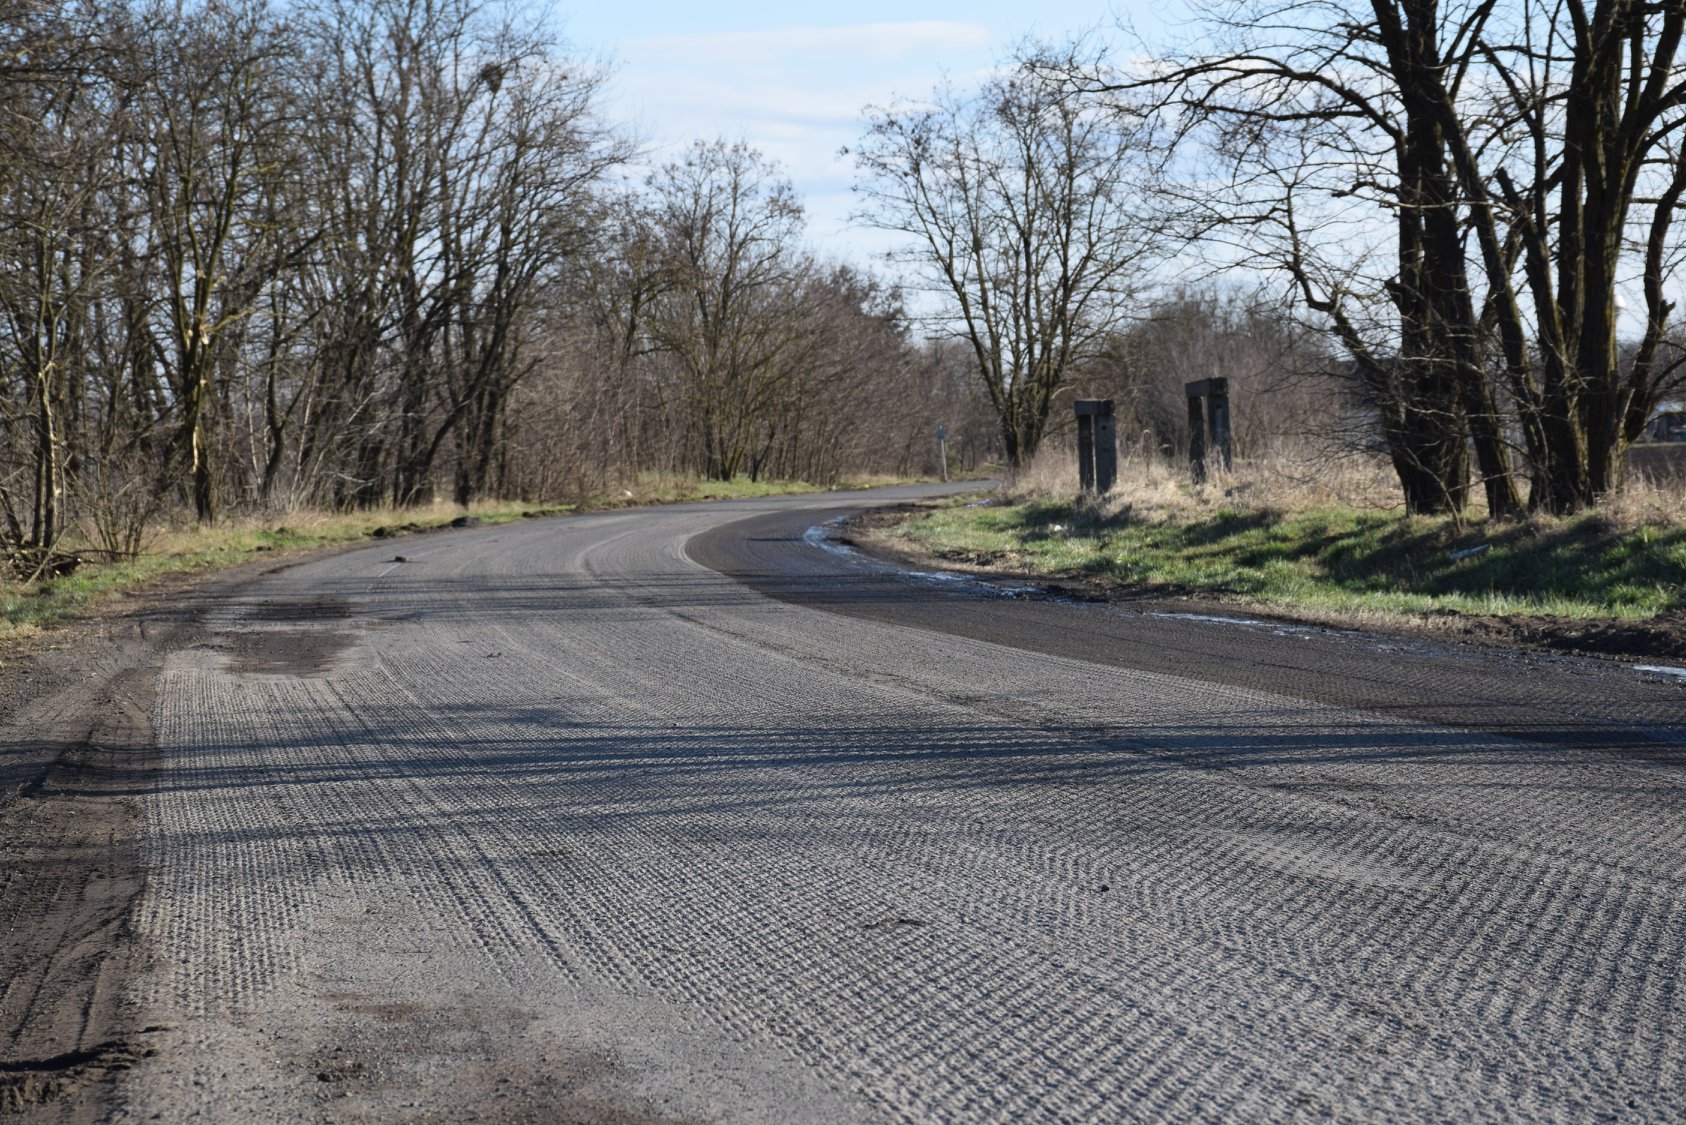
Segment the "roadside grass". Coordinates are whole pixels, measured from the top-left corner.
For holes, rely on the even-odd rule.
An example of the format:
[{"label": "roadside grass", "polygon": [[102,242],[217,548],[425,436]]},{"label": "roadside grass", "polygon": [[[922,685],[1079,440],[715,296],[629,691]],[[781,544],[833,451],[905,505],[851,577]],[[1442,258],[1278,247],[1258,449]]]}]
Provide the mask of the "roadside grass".
[{"label": "roadside grass", "polygon": [[1414,517],[1366,503],[1335,502],[1326,473],[1312,488],[1288,488],[1282,475],[1255,465],[1204,487],[1177,480],[1168,466],[1128,466],[1120,487],[1100,502],[1073,500],[1077,485],[1053,490],[1046,470],[1015,482],[990,501],[964,500],[921,514],[892,533],[944,560],[1037,576],[1079,578],[1149,592],[1239,600],[1257,606],[1350,617],[1465,614],[1639,621],[1686,608],[1686,523],[1673,496],[1642,496],[1643,484],[1609,510],[1563,518],[1535,517],[1520,521]]},{"label": "roadside grass", "polygon": [[[820,486],[798,481],[706,481],[691,477],[649,474],[618,489],[570,503],[485,502],[466,508],[446,503],[403,509],[379,509],[347,513],[302,509],[282,513],[236,515],[208,529],[187,525],[157,528],[145,539],[141,552],[129,557],[103,558],[87,534],[72,534],[56,546],[57,553],[81,556],[84,562],[71,574],[26,581],[13,577],[0,578],[0,649],[124,594],[139,591],[167,577],[221,569],[264,558],[286,557],[306,551],[437,529],[465,516],[486,525],[532,517],[629,506],[758,497],[818,491]],[[847,489],[897,483],[891,478],[863,478],[836,485]]]}]

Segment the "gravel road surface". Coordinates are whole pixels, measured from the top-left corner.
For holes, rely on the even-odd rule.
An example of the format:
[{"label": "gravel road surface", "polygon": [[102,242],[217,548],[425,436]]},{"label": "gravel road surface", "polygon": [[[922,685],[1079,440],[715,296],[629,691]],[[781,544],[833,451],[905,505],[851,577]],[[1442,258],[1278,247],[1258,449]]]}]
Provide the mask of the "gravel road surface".
[{"label": "gravel road surface", "polygon": [[[150,618],[155,662],[131,664],[101,727],[57,781],[22,783],[5,816],[12,842],[5,896],[32,895],[47,922],[108,899],[125,905],[22,967],[7,985],[0,1106],[45,1120],[368,1121],[1682,1121],[1686,1113],[1686,677],[1608,662],[1497,652],[1091,604],[1003,584],[892,572],[841,545],[833,522],[848,510],[933,489],[623,511],[397,539],[213,587]],[[55,800],[105,809],[103,841],[28,832]],[[79,889],[49,883],[96,854],[130,858]],[[74,993],[90,955],[119,946],[100,988]],[[64,708],[22,716],[38,734],[7,737],[15,761]]]}]

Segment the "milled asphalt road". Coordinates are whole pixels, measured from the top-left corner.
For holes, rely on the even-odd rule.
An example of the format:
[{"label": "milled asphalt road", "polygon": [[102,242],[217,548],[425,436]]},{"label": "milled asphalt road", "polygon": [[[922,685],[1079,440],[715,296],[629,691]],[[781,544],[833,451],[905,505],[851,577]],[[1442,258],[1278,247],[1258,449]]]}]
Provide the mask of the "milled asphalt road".
[{"label": "milled asphalt road", "polygon": [[118,1120],[208,1120],[1257,1121],[1675,1121],[1686,1119],[1686,682],[1600,662],[1527,658],[1263,626],[1161,617],[960,582],[890,576],[812,532],[853,504],[906,498],[908,490],[860,498],[799,498],[620,512],[404,539],[287,568],[208,602],[200,643],[168,655],[153,717],[162,764],[144,801],[146,885],[134,927],[152,957],[131,998],[152,1050],[120,1083]]}]

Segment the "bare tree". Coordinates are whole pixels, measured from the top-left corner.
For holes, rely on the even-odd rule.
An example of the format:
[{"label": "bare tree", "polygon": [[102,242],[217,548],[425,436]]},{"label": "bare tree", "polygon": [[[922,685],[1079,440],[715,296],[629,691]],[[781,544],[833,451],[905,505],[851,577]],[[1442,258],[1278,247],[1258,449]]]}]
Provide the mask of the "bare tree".
[{"label": "bare tree", "polygon": [[2,477],[0,488],[15,539],[30,548],[50,548],[61,534],[67,425],[76,422],[71,399],[77,386],[87,308],[99,269],[96,232],[89,230],[90,203],[97,196],[103,151],[90,143],[86,103],[99,97],[88,78],[62,50],[74,31],[58,21],[22,22],[11,29],[15,38],[3,48],[5,96],[0,108],[8,158],[0,180],[0,310],[6,330],[0,336],[0,377],[9,393],[0,407],[0,422],[16,450],[28,450],[29,503],[24,513]]},{"label": "bare tree", "polygon": [[448,471],[454,497],[465,503],[494,487],[510,392],[528,370],[523,351],[542,292],[586,242],[593,194],[605,170],[626,159],[631,148],[596,115],[603,75],[599,68],[568,59],[543,28],[515,9],[469,0],[328,0],[312,21],[311,36],[318,94],[310,116],[308,153],[320,184],[311,205],[321,222],[322,240],[306,271],[321,308],[314,327],[316,368],[294,385],[310,393],[296,439],[296,462],[322,465],[340,503],[425,502]]},{"label": "bare tree", "polygon": [[1018,465],[1036,453],[1055,399],[1075,370],[1100,352],[1108,335],[1128,313],[1130,300],[1157,242],[1134,203],[1149,168],[1135,127],[1116,114],[1100,112],[1030,65],[1021,65],[972,92],[941,86],[929,101],[869,110],[870,128],[853,155],[861,175],[862,222],[908,237],[906,248],[893,253],[941,304],[927,326],[963,341],[972,354],[977,376],[994,406],[1008,462]]},{"label": "bare tree", "polygon": [[573,322],[583,326],[593,342],[593,364],[606,381],[606,393],[584,396],[590,416],[583,420],[594,435],[615,435],[618,452],[615,458],[630,476],[642,468],[674,471],[677,444],[671,431],[650,429],[665,423],[660,382],[654,375],[651,360],[662,347],[653,330],[657,303],[670,279],[662,267],[661,240],[650,202],[631,190],[603,194],[598,200],[593,227],[597,236],[594,248],[577,259],[578,267],[557,304],[577,310]]},{"label": "bare tree", "polygon": [[285,168],[281,132],[288,110],[281,73],[291,46],[289,29],[270,15],[261,0],[243,5],[209,4],[182,21],[154,11],[138,37],[129,81],[140,94],[132,105],[133,143],[141,153],[144,190],[162,273],[166,364],[177,409],[172,458],[187,470],[194,509],[201,523],[214,521],[218,496],[218,456],[209,428],[220,407],[217,373],[232,334],[251,311],[263,279],[253,272],[270,264],[266,249],[277,230],[256,220],[267,183]]},{"label": "bare tree", "polygon": [[[1663,291],[1675,240],[1674,225],[1686,178],[1679,137],[1686,124],[1686,75],[1682,71],[1686,2],[1625,0],[1553,3],[1534,0],[1501,22],[1499,11],[1471,33],[1488,67],[1495,128],[1471,122],[1452,95],[1442,95],[1437,110],[1464,191],[1503,348],[1504,365],[1534,459],[1536,504],[1563,512],[1595,503],[1621,482],[1626,448],[1642,431],[1653,406],[1681,380],[1678,361],[1659,363],[1673,308]],[[1629,270],[1640,278],[1647,306],[1635,363],[1623,366],[1617,334],[1616,285]]]},{"label": "bare tree", "polygon": [[746,143],[697,142],[683,159],[666,165],[650,180],[663,281],[649,320],[652,332],[680,375],[679,388],[703,473],[723,480],[752,471],[770,436],[774,404],[786,393],[794,356],[806,333],[798,281],[811,265],[798,244],[803,222],[801,206],[776,167]]},{"label": "bare tree", "polygon": [[[1467,490],[1466,443],[1473,445],[1491,513],[1503,516],[1521,508],[1510,456],[1518,439],[1531,471],[1530,505],[1563,512],[1595,502],[1619,481],[1623,450],[1677,374],[1660,356],[1670,311],[1663,284],[1683,174],[1676,154],[1683,109],[1677,62],[1686,3],[1625,0],[1535,0],[1512,6],[1485,0],[1257,0],[1207,8],[1208,43],[1143,75],[1081,75],[1079,86],[1129,97],[1129,113],[1148,95],[1175,136],[1209,157],[1171,199],[1187,230],[1229,262],[1261,265],[1285,277],[1302,307],[1319,316],[1348,350],[1378,409],[1408,507],[1419,512],[1462,508]],[[1617,348],[1615,292],[1626,270],[1646,288],[1647,318],[1636,362],[1624,368]]]},{"label": "bare tree", "polygon": [[456,443],[454,500],[465,505],[496,484],[497,449],[511,390],[530,370],[526,349],[537,300],[572,258],[590,247],[591,196],[607,171],[631,157],[631,146],[597,120],[594,109],[602,77],[598,71],[543,57],[522,57],[513,41],[500,53],[501,61],[484,63],[477,77],[491,94],[474,160],[454,169],[445,186],[450,204],[446,229],[453,272],[460,276],[460,309],[446,333],[448,405],[445,421]]}]

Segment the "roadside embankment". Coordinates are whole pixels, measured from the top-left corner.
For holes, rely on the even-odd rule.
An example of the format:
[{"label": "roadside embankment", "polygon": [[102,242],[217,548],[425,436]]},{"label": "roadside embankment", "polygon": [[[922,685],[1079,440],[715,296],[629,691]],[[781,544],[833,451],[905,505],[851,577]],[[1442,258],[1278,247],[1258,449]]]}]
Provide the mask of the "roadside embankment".
[{"label": "roadside embankment", "polygon": [[1412,516],[1373,503],[1343,502],[1325,489],[1295,489],[1244,474],[1196,487],[1165,466],[1136,465],[1110,495],[1099,500],[1076,497],[1075,481],[1023,480],[984,498],[964,498],[872,518],[852,532],[865,545],[956,568],[1052,580],[1094,596],[1174,596],[1209,600],[1321,623],[1461,635],[1477,639],[1622,655],[1686,658],[1686,526],[1679,498],[1641,485],[1604,510],[1565,517],[1536,516],[1518,521]]}]

